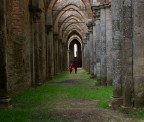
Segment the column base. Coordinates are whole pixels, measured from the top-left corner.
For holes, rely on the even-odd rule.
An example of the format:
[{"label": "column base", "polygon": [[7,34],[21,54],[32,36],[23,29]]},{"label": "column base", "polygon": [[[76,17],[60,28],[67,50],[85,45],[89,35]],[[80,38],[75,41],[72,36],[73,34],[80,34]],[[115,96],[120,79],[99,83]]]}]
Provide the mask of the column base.
[{"label": "column base", "polygon": [[122,97],[118,97],[112,96],[110,100],[109,107],[115,108],[122,107],[123,103],[123,98]]},{"label": "column base", "polygon": [[11,98],[0,98],[0,108],[12,108],[12,105]]}]

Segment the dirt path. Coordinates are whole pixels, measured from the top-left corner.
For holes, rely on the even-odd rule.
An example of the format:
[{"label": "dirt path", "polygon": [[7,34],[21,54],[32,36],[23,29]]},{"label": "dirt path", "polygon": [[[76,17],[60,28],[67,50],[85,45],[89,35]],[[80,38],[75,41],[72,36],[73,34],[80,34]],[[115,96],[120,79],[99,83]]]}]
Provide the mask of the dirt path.
[{"label": "dirt path", "polygon": [[[72,98],[70,99],[63,99],[63,102],[59,102],[55,103],[55,106],[51,108],[49,108],[49,112],[54,116],[66,119],[69,122],[131,122],[133,121],[129,118],[125,116],[121,113],[112,109],[108,108],[110,109],[96,108],[96,106],[97,100],[89,99],[84,99]],[[75,85],[79,83],[86,82],[87,82],[86,80],[78,79],[78,75],[77,77],[74,73],[70,75],[68,80],[65,80],[60,82],[56,82],[56,84],[65,85]],[[82,70],[80,69],[77,71],[81,72]],[[75,78],[77,79],[74,79]]]}]

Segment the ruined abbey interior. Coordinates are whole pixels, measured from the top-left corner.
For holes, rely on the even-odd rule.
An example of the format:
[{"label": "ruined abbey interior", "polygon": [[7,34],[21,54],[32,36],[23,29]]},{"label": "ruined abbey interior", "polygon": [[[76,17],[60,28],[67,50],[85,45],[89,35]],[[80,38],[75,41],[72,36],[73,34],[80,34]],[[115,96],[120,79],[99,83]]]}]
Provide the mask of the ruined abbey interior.
[{"label": "ruined abbey interior", "polygon": [[110,106],[117,107],[135,108],[144,107],[144,0],[1,0],[0,3],[0,74],[0,107],[8,107],[12,105],[11,96],[29,87],[33,87],[38,86],[51,79],[52,79],[55,74],[62,71],[67,70],[74,57],[78,58],[81,67],[85,68],[97,81],[96,85],[112,85],[113,89],[113,95],[110,99]]}]

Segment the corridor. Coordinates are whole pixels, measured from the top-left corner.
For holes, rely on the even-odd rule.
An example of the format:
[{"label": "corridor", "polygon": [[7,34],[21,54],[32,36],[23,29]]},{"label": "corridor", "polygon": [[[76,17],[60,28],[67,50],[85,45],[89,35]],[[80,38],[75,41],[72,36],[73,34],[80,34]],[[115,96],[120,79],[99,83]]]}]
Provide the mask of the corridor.
[{"label": "corridor", "polygon": [[[73,65],[79,68],[83,68],[95,82],[92,87],[92,89],[98,89],[103,87],[106,89],[110,87],[112,88],[112,92],[109,97],[107,103],[110,107],[120,109],[120,108],[131,109],[140,109],[144,108],[144,32],[144,0],[1,0],[0,3],[0,108],[10,108],[14,107],[16,103],[12,101],[14,96],[28,89],[31,89],[39,87],[48,82],[54,79],[55,76],[62,72],[69,70],[70,65]],[[79,71],[78,75],[72,74],[70,75],[74,77],[79,77]],[[90,103],[95,101],[83,100],[86,102]],[[97,91],[93,91],[93,94],[97,95]],[[62,83],[66,81],[56,85],[62,86]],[[90,92],[88,96],[92,96]],[[98,104],[96,100],[94,104]],[[76,82],[72,80],[71,82]]]},{"label": "corridor", "polygon": [[124,111],[115,110],[111,108],[108,107],[108,104],[109,98],[112,94],[112,88],[111,86],[107,87],[108,86],[101,87],[95,86],[95,79],[91,79],[89,74],[84,69],[80,68],[78,68],[78,72],[76,75],[73,71],[71,75],[68,71],[66,72],[62,72],[54,76],[53,80],[50,81],[36,88],[34,88],[28,89],[18,94],[12,98],[14,106],[13,109],[0,109],[0,122],[133,122],[139,120],[136,116],[136,112],[131,115],[133,116],[130,116]]}]

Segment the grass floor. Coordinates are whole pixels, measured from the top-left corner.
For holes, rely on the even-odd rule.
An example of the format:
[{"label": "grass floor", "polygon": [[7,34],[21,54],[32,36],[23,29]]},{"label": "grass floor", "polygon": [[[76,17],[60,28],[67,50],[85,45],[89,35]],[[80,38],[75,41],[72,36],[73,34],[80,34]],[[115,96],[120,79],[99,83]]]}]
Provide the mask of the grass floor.
[{"label": "grass floor", "polygon": [[[69,72],[62,72],[54,76],[53,80],[49,81],[46,83],[38,87],[34,88],[30,88],[18,94],[12,98],[13,102],[13,108],[11,109],[0,109],[0,122],[63,122],[68,121],[67,119],[57,116],[54,115],[49,111],[50,109],[59,107],[59,105],[64,105],[62,106],[68,107],[70,107],[65,104],[65,101],[72,99],[83,99],[88,100],[86,99],[96,100],[95,106],[99,108],[108,108],[108,103],[109,99],[112,95],[112,87],[99,87],[95,86],[96,79],[90,79],[90,75],[82,69],[78,69],[78,74],[71,73],[73,74],[69,74]],[[119,110],[126,115],[134,117],[133,121],[134,120],[144,119],[144,112],[142,111],[126,110],[128,111]],[[68,84],[62,84],[61,81],[68,80],[73,80],[74,78],[77,83],[73,84],[74,83]],[[78,82],[82,80],[83,79],[87,80],[87,82]]]}]

